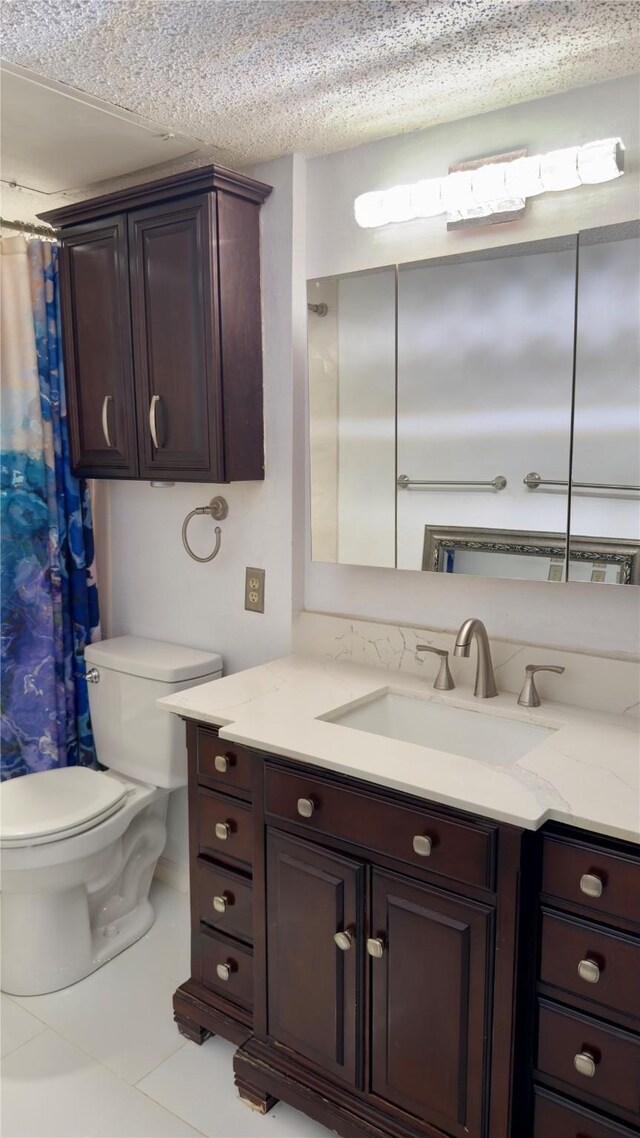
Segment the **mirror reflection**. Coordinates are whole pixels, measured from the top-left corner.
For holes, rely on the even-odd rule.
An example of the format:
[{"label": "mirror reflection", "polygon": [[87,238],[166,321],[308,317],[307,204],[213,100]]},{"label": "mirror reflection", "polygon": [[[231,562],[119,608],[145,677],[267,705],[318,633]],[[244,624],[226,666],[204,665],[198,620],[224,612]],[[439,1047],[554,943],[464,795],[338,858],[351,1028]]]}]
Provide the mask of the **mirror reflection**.
[{"label": "mirror reflection", "polygon": [[640,546],[640,236],[637,223],[571,236],[308,282],[312,556],[316,560],[441,572],[555,581],[568,579],[610,583],[637,583]]}]

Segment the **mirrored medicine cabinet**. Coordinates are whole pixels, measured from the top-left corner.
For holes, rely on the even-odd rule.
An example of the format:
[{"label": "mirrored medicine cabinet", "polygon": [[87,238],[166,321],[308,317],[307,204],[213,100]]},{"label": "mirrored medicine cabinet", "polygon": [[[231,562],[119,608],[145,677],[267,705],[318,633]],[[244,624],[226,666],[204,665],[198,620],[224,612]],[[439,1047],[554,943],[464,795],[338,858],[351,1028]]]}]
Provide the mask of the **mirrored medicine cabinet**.
[{"label": "mirrored medicine cabinet", "polygon": [[308,281],[308,319],[312,557],[317,561],[536,580],[640,584],[640,223],[632,222],[558,238]]}]

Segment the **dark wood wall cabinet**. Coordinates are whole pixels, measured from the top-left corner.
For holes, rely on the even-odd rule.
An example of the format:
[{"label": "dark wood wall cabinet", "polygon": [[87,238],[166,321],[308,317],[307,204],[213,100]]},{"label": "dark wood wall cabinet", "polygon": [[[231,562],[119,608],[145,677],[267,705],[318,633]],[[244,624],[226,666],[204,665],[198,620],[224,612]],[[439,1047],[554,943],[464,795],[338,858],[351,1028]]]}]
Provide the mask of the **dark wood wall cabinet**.
[{"label": "dark wood wall cabinet", "polygon": [[635,848],[551,826],[537,835],[218,740],[215,728],[188,722],[192,929],[192,975],[174,994],[174,1014],[181,1032],[198,1043],[214,1032],[239,1044],[233,1063],[240,1096],[265,1113],[280,1098],[347,1138],[629,1138],[640,1133],[640,855]]},{"label": "dark wood wall cabinet", "polygon": [[218,167],[206,167],[44,213],[39,215],[60,231],[63,342],[73,467],[78,476],[158,480],[223,482],[264,477],[259,230],[259,209],[271,187]]}]

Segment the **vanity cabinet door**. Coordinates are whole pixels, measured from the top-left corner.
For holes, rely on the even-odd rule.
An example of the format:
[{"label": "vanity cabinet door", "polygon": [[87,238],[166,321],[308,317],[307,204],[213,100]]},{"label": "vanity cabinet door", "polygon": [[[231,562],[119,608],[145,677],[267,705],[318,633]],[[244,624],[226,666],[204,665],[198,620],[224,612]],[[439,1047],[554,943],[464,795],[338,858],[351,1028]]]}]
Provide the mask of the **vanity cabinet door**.
[{"label": "vanity cabinet door", "polygon": [[69,229],[63,234],[61,246],[61,307],[67,394],[73,469],[79,477],[103,476],[132,478],[137,476],[137,458],[131,348],[127,223],[126,215],[118,215]]},{"label": "vanity cabinet door", "polygon": [[224,460],[222,444],[217,279],[215,194],[204,194],[135,211],[129,215],[134,366],[138,407],[138,433],[141,476],[152,479],[182,477],[188,472],[190,480],[224,481]]},{"label": "vanity cabinet door", "polygon": [[484,1134],[485,1090],[488,1075],[485,1042],[488,1031],[488,1000],[492,912],[491,908],[374,868],[370,941],[367,947],[379,953],[371,958],[372,1010],[372,1093],[450,1134],[478,1138]]},{"label": "vanity cabinet door", "polygon": [[[273,831],[268,831],[267,847],[268,1001],[268,1030],[270,1037],[345,1083],[356,1085],[358,1064],[357,1041],[359,1018],[357,993],[361,985],[362,959],[362,940],[359,916],[364,867],[358,862]],[[340,932],[347,934],[342,950],[333,938]]]}]

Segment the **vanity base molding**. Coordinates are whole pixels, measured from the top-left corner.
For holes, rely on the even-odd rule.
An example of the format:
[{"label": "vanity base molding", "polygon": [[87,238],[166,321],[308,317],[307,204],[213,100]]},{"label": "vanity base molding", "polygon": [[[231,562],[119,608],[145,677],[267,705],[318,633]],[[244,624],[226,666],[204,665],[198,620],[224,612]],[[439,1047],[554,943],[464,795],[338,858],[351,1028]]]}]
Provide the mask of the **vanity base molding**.
[{"label": "vanity base molding", "polygon": [[253,1105],[256,1100],[269,1103],[261,1113],[267,1113],[276,1102],[282,1101],[344,1138],[444,1138],[444,1132],[416,1119],[390,1116],[364,1099],[355,1098],[354,1093],[329,1082],[310,1070],[303,1070],[294,1062],[289,1061],[286,1055],[252,1037],[234,1055],[235,1082],[240,1098]]},{"label": "vanity base molding", "polygon": [[217,1003],[212,993],[192,980],[188,980],[175,991],[173,999],[174,1019],[181,1034],[201,1046],[209,1036],[218,1035],[240,1046],[252,1034],[252,1015],[239,1009],[231,1015],[227,1006]]}]

